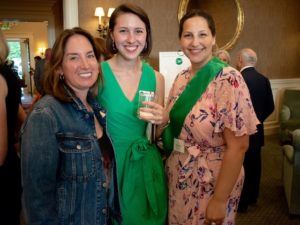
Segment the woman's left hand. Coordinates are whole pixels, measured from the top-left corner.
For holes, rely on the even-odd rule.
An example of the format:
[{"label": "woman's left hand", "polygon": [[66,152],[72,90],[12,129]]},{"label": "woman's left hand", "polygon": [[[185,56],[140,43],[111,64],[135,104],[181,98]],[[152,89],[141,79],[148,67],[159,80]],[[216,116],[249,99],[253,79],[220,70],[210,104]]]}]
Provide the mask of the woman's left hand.
[{"label": "woman's left hand", "polygon": [[216,200],[213,196],[210,201],[208,203],[206,211],[206,217],[204,223],[204,225],[221,225],[226,215],[226,202]]}]

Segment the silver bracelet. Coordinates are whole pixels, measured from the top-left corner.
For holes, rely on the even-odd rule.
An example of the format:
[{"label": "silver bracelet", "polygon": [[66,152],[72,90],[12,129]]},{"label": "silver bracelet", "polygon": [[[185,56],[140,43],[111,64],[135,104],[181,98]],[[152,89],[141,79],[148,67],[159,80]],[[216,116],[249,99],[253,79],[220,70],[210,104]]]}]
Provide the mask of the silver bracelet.
[{"label": "silver bracelet", "polygon": [[170,120],[163,126],[158,128],[162,130],[169,126],[170,122]]}]

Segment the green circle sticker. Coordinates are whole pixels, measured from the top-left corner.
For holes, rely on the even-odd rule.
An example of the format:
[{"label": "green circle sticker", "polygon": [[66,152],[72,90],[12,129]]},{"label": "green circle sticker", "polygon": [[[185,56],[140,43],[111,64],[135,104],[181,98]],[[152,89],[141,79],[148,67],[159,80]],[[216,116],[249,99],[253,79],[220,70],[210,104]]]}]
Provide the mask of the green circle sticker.
[{"label": "green circle sticker", "polygon": [[183,63],[182,58],[176,58],[176,63],[177,65],[181,65]]}]

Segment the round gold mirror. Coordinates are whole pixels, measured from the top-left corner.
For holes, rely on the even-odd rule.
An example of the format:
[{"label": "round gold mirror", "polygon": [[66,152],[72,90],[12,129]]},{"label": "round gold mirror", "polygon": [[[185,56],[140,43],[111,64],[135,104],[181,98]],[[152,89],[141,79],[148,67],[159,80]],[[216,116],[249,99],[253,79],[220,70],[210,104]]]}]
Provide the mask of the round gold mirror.
[{"label": "round gold mirror", "polygon": [[182,18],[185,13],[190,10],[195,8],[199,8],[204,10],[210,13],[213,17],[215,21],[217,33],[217,44],[219,47],[219,49],[223,49],[227,50],[232,48],[237,41],[243,28],[244,22],[244,14],[239,0],[224,1],[214,0],[180,0],[178,11],[178,22]]}]

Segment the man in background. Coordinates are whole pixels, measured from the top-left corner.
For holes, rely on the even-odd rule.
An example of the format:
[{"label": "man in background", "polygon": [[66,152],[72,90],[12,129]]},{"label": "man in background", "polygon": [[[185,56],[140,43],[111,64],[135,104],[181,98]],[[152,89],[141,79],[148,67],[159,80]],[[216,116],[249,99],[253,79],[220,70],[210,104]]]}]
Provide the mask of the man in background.
[{"label": "man in background", "polygon": [[50,60],[52,50],[51,48],[47,48],[45,51],[45,58],[40,60],[36,63],[36,66],[34,74],[34,83],[37,90],[41,96],[44,93],[43,88],[42,79],[43,81],[44,73],[45,63],[49,60]]},{"label": "man in background", "polygon": [[259,189],[261,174],[261,148],[264,144],[264,122],[274,109],[274,102],[270,82],[268,78],[258,72],[255,68],[257,61],[257,55],[251,48],[244,48],[237,53],[236,66],[241,73],[248,87],[255,112],[260,123],[257,127],[257,133],[250,136],[248,152],[246,152],[244,161],[245,177],[244,186],[242,192],[238,209],[238,212],[246,212],[248,208],[248,205],[256,204],[259,194]]}]

